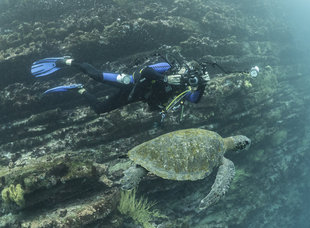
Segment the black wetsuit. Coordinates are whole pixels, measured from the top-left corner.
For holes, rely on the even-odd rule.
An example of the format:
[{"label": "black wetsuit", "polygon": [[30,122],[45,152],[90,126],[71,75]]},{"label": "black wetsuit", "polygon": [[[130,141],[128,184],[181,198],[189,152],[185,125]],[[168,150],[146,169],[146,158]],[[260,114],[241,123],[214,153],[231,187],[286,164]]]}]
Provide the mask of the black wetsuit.
[{"label": "black wetsuit", "polygon": [[[105,80],[104,73],[98,70],[88,63],[74,63],[71,65],[78,68],[83,72],[95,80],[99,82],[111,85],[118,88],[118,92],[109,96],[109,98],[103,101],[99,101],[95,96],[85,91],[83,94],[96,113],[104,113],[124,106],[130,103],[140,101],[147,102],[151,110],[161,110],[167,103],[170,98],[186,90],[185,86],[177,86],[169,85],[165,80],[165,75],[157,71],[153,68],[149,66],[136,71],[133,75],[134,83],[125,85],[125,84],[118,83]],[[201,84],[195,92],[188,92],[187,100],[194,103],[198,103],[203,94],[205,86]],[[134,93],[131,92],[135,86]],[[137,81],[140,83],[136,85]]]}]

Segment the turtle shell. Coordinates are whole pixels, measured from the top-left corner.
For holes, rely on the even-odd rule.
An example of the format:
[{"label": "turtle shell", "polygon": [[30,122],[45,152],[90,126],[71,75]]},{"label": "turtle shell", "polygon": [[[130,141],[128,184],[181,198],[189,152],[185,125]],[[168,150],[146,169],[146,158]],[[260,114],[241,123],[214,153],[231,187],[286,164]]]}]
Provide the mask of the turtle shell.
[{"label": "turtle shell", "polygon": [[147,141],[135,147],[128,152],[129,158],[149,171],[162,178],[174,180],[193,180],[202,179],[211,173],[213,168],[219,165],[225,151],[224,142],[220,135],[211,131],[200,129],[184,129],[164,134],[149,141]]}]

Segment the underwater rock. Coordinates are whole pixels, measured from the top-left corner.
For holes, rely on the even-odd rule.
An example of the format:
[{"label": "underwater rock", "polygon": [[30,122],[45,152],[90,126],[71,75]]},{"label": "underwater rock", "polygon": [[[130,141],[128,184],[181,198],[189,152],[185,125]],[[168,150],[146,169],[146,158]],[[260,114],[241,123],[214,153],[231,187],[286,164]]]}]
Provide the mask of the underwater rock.
[{"label": "underwater rock", "polygon": [[[3,209],[12,213],[23,212],[24,216],[17,216],[23,227],[51,227],[61,227],[65,224],[70,227],[80,225],[85,225],[107,217],[114,211],[118,204],[119,193],[118,189],[112,186],[113,182],[108,186],[98,179],[100,175],[108,175],[103,165],[95,164],[89,161],[82,159],[75,154],[70,152],[57,155],[41,157],[32,161],[29,159],[21,166],[10,168],[1,169],[0,173],[2,196],[2,203],[0,204]],[[47,210],[38,217],[36,215],[42,207]],[[80,204],[72,203],[73,199],[79,201]]]},{"label": "underwater rock", "polygon": [[113,190],[103,192],[94,196],[90,197],[86,200],[82,200],[77,206],[75,203],[60,207],[61,209],[46,212],[42,213],[40,217],[29,218],[25,218],[21,223],[21,227],[38,227],[42,228],[53,227],[78,227],[85,226],[90,224],[94,224],[94,221],[101,220],[105,220],[105,222],[101,224],[101,227],[107,227],[115,228],[119,227],[122,222],[122,218],[111,215],[118,205],[119,192],[115,189],[111,189]]},{"label": "underwater rock", "polygon": [[[275,226],[285,223],[290,225],[296,216],[290,212],[285,218],[278,216],[283,205],[289,211],[299,211],[301,202],[284,199],[283,188],[287,194],[297,195],[303,171],[309,170],[300,164],[306,157],[310,142],[306,136],[309,131],[305,127],[307,112],[305,104],[309,103],[307,69],[301,66],[298,59],[284,62],[283,55],[294,48],[287,29],[287,22],[277,15],[268,14],[269,9],[278,9],[279,5],[272,1],[241,1],[192,1],[180,0],[158,1],[111,0],[97,1],[88,0],[50,1],[19,0],[0,2],[0,165],[0,188],[2,195],[0,217],[0,226],[46,227],[79,226],[123,227],[123,217],[115,210],[119,198],[118,181],[126,167],[123,158],[131,148],[164,133],[185,128],[200,128],[215,131],[224,136],[239,134],[247,135],[252,141],[251,153],[228,155],[236,164],[236,178],[226,196],[209,210],[199,214],[191,213],[209,186],[203,182],[191,183],[167,182],[149,175],[143,179],[138,192],[157,202],[157,209],[169,217],[169,221],[157,221],[157,226],[178,227],[220,227],[235,226],[242,227]],[[180,52],[188,59],[196,59],[217,63],[229,71],[245,71],[241,73],[222,74],[212,63],[208,69],[211,79],[199,104],[185,104],[182,123],[179,110],[168,113],[164,123],[159,126],[161,116],[156,112],[148,112],[146,104],[138,103],[98,116],[87,106],[78,94],[68,93],[55,96],[42,96],[42,92],[49,88],[63,84],[82,83],[102,99],[110,92],[109,88],[95,83],[84,75],[69,69],[47,78],[35,79],[28,72],[32,62],[43,57],[69,55],[80,61],[88,62],[103,70],[132,73],[132,63],[137,55],[144,57],[157,50],[175,53]],[[247,72],[254,63],[262,69],[258,77],[252,79]],[[209,177],[211,184],[215,177],[212,173]],[[291,173],[300,174],[291,179]],[[284,185],[289,181],[290,187]]]},{"label": "underwater rock", "polygon": [[[66,152],[58,156],[50,156],[42,157],[33,161],[29,159],[21,167],[17,166],[9,169],[5,168],[1,168],[0,177],[2,181],[2,200],[5,205],[13,208],[17,205],[21,208],[34,207],[39,204],[43,205],[51,201],[57,202],[57,200],[68,198],[75,191],[78,197],[78,192],[82,190],[83,186],[88,190],[88,186],[94,187],[95,183],[98,182],[98,175],[96,172],[96,168],[89,162],[85,161],[81,161]],[[62,194],[58,193],[61,188],[62,190]],[[101,186],[99,183],[97,187]]]}]

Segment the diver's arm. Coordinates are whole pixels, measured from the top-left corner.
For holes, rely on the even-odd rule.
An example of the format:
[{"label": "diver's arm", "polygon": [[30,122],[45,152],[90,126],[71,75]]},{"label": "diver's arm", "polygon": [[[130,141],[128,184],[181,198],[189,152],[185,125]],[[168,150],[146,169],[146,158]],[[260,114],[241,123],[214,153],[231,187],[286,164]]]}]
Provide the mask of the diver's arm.
[{"label": "diver's arm", "polygon": [[153,68],[148,66],[149,67],[144,68],[141,72],[141,79],[144,78],[151,81],[153,80],[158,81],[166,81],[166,79],[165,75],[162,74],[157,71]]},{"label": "diver's arm", "polygon": [[172,67],[166,62],[162,62],[151,65],[149,65],[135,74],[140,74],[139,79],[143,79],[144,78],[151,81],[153,80],[157,81],[161,81],[165,82],[167,81],[167,77],[162,73],[164,73],[170,69]]},{"label": "diver's arm", "polygon": [[166,62],[160,62],[155,64],[149,65],[147,66],[153,69],[157,72],[162,74],[163,73],[167,72],[171,67],[170,64],[169,64]]}]

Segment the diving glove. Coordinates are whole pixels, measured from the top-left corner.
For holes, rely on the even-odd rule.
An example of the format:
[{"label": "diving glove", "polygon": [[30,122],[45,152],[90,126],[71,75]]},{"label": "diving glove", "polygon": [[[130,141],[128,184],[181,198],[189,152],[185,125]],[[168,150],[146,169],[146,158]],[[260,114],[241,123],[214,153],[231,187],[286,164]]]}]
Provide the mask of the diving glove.
[{"label": "diving glove", "polygon": [[167,83],[171,85],[181,85],[181,79],[182,75],[168,75],[167,78]]}]

